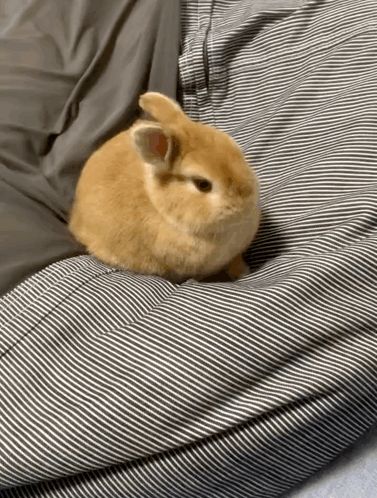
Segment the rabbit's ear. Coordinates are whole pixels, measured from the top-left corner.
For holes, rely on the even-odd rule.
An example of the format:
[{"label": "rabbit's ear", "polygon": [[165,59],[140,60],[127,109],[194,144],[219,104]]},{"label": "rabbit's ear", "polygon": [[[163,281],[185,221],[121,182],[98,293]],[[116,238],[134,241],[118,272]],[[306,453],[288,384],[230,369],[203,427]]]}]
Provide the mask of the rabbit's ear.
[{"label": "rabbit's ear", "polygon": [[173,143],[173,140],[171,136],[167,135],[159,125],[154,123],[152,124],[141,124],[136,126],[132,131],[131,135],[137,150],[144,162],[149,164],[160,171],[168,170],[171,166],[171,159]]},{"label": "rabbit's ear", "polygon": [[146,92],[139,99],[139,104],[141,108],[152,116],[157,121],[167,127],[173,126],[179,123],[186,121],[188,119],[177,102],[158,92]]}]

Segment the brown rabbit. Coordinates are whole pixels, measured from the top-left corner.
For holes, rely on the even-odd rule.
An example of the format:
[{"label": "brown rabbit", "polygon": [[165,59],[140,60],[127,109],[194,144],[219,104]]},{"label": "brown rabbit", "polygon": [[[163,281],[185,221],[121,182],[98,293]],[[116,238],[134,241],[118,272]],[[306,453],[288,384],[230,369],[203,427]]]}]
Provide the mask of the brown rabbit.
[{"label": "brown rabbit", "polygon": [[189,277],[200,279],[226,268],[232,279],[242,276],[248,269],[241,256],[256,234],[259,222],[258,187],[255,175],[246,162],[238,146],[228,135],[210,126],[194,122],[187,117],[177,103],[159,93],[149,92],[141,96],[139,103],[156,121],[138,120],[131,128],[109,140],[90,157],[84,167],[78,183],[70,220],[70,229],[77,239],[94,255],[106,263],[135,272],[159,275],[179,283]]}]

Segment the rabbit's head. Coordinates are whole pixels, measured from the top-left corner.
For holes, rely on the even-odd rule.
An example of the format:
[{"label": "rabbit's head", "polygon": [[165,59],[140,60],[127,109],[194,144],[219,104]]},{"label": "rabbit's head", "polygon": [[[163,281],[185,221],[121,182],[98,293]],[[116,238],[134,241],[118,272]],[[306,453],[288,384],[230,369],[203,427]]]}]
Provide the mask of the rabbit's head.
[{"label": "rabbit's head", "polygon": [[250,216],[250,210],[256,207],[258,200],[258,185],[254,172],[247,163],[240,149],[233,139],[226,134],[210,126],[194,122],[187,117],[177,103],[159,93],[149,92],[140,97],[140,106],[153,117],[154,121],[139,121],[131,128],[131,138],[144,165],[145,171],[145,183],[149,197],[155,208],[163,218],[181,230],[198,234],[223,230],[232,225],[242,222],[243,218]]}]

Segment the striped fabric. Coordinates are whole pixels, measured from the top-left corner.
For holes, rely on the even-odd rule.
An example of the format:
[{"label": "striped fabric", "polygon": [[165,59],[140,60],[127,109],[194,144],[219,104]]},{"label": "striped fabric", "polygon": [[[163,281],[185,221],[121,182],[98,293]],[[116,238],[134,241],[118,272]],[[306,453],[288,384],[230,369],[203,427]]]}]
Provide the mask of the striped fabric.
[{"label": "striped fabric", "polygon": [[192,280],[177,286],[158,278],[131,275],[105,266],[87,256],[62,261],[33,276],[0,301],[0,498],[270,498],[280,496],[340,453],[377,420],[377,23],[376,0],[311,0],[305,1],[187,0],[182,4],[183,36],[180,75],[184,108],[195,118],[211,123],[233,134],[258,172],[261,184],[263,223],[257,240],[247,254],[253,273],[236,283],[198,283]]}]

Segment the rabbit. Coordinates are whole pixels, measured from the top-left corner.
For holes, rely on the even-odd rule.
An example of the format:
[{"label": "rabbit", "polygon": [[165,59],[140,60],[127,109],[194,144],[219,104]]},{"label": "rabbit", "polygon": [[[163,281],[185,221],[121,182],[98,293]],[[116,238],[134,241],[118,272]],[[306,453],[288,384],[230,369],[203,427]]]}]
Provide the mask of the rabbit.
[{"label": "rabbit", "polygon": [[255,237],[260,220],[258,182],[254,171],[247,163],[240,149],[230,136],[214,127],[191,120],[175,101],[158,92],[146,92],[139,98],[139,106],[154,119],[139,119],[129,129],[114,136],[89,157],[79,178],[69,221],[70,231],[87,249],[90,253],[107,264],[137,273],[158,275],[174,282],[182,282],[187,279],[201,280],[224,269],[233,280],[248,273],[248,268],[241,255]]}]

